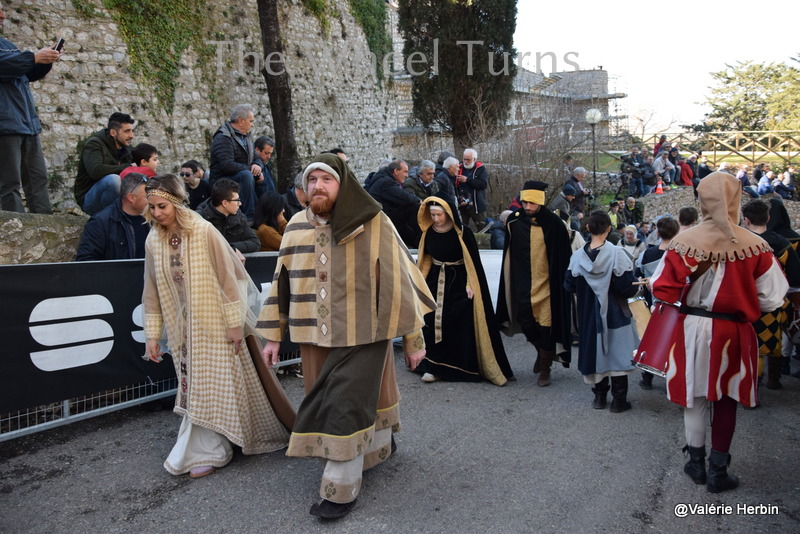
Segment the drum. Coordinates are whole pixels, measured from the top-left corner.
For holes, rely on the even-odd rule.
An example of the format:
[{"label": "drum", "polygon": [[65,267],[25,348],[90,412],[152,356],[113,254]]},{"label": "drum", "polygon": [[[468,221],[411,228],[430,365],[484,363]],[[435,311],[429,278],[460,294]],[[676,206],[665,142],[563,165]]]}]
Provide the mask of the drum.
[{"label": "drum", "polygon": [[638,337],[640,340],[643,338],[646,328],[651,316],[650,311],[643,296],[639,296],[628,299],[628,305],[632,315],[632,318],[635,324]]},{"label": "drum", "polygon": [[683,343],[683,330],[680,321],[682,315],[679,310],[680,306],[658,301],[655,305],[654,309],[640,342],[639,346],[633,353],[632,364],[642,370],[666,378],[670,355],[678,343]]}]

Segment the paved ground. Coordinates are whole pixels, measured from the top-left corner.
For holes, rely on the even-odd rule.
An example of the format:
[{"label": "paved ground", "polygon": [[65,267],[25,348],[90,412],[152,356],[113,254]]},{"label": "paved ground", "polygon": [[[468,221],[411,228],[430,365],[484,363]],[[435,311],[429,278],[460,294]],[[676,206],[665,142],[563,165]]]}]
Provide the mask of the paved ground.
[{"label": "paved ground", "polygon": [[[662,380],[656,379],[657,390],[646,392],[632,384],[630,397],[635,409],[622,415],[590,409],[592,394],[575,369],[557,369],[552,387],[538,388],[531,372],[532,354],[522,336],[504,340],[519,381],[502,388],[488,384],[424,383],[403,368],[401,355],[395,355],[402,394],[403,431],[397,435],[398,455],[366,474],[363,493],[350,516],[335,524],[322,524],[307,513],[315,499],[322,465],[317,461],[286,458],[281,452],[248,458],[238,454],[230,465],[212,476],[198,480],[171,476],[161,467],[176,435],[179,419],[172,411],[140,407],[0,444],[0,532],[40,534],[322,532],[369,533],[602,532],[649,533],[716,532],[757,533],[800,532],[800,379],[784,378],[785,390],[766,392],[761,409],[739,412],[738,431],[733,442],[731,471],[743,479],[740,489],[716,496],[693,484],[682,472],[682,421],[679,409],[665,399]],[[679,504],[733,507],[730,513],[676,517],[675,509]],[[775,505],[774,515],[748,515],[737,509],[739,505]],[[300,379],[288,377],[282,380],[291,398],[298,403],[302,394]]]}]

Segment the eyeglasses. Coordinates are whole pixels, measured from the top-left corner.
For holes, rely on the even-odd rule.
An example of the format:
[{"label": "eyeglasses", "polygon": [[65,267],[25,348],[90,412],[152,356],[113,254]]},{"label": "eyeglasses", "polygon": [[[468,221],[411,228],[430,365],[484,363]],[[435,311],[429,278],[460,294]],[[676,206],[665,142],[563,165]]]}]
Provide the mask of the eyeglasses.
[{"label": "eyeglasses", "polygon": [[242,202],[240,198],[235,198],[237,199],[232,199],[226,200],[229,202],[235,202],[241,204]]},{"label": "eyeglasses", "polygon": [[192,173],[185,172],[181,172],[178,174],[182,177],[187,177],[192,176]]}]

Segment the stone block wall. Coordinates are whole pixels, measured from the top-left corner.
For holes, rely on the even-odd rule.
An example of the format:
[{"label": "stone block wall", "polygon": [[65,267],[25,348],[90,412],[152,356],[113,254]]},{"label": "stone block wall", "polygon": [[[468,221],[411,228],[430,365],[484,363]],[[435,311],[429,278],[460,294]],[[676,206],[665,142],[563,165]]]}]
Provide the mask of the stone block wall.
[{"label": "stone block wall", "polygon": [[[151,89],[131,78],[128,51],[117,26],[99,0],[80,0],[95,7],[95,15],[82,19],[71,0],[38,0],[34,3],[17,0],[5,0],[4,7],[7,17],[3,35],[22,49],[36,50],[54,43],[59,37],[66,40],[63,58],[44,80],[31,84],[43,129],[41,137],[51,177],[51,199],[62,210],[74,207],[72,186],[77,168],[77,146],[80,140],[105,126],[108,116],[115,111],[128,112],[137,120],[134,143],[147,142],[161,150],[162,171],[173,172],[188,158],[207,163],[210,140],[235,103],[250,103],[257,109],[254,135],[274,135],[265,80],[254,64],[264,65],[256,1],[209,0],[208,18],[214,23],[207,40],[222,43],[213,45],[220,52],[211,65],[198,63],[198,54],[191,48],[183,55],[173,117],[156,113]],[[347,0],[335,0],[329,34],[324,33],[318,20],[306,11],[300,0],[282,1],[283,35],[287,45],[286,67],[291,77],[298,147],[304,160],[338,145],[354,157],[350,161],[358,174],[367,174],[383,156],[391,152],[394,108],[387,82],[378,83],[362,30],[350,13]]]}]

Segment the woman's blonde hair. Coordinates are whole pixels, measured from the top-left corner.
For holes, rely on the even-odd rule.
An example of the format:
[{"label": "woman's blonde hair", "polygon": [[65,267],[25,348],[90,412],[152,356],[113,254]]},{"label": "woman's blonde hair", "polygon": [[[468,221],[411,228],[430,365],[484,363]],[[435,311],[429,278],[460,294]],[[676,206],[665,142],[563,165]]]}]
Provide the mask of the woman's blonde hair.
[{"label": "woman's blonde hair", "polygon": [[[187,206],[187,195],[184,183],[179,177],[174,174],[162,174],[149,179],[145,186],[145,190],[148,197],[155,195],[163,198],[169,201],[175,206],[176,212],[176,222],[183,233],[190,233],[192,226],[192,220],[198,215]],[[152,227],[156,229],[162,234],[166,234],[167,229],[154,219],[149,208],[143,214],[145,219]]]}]

